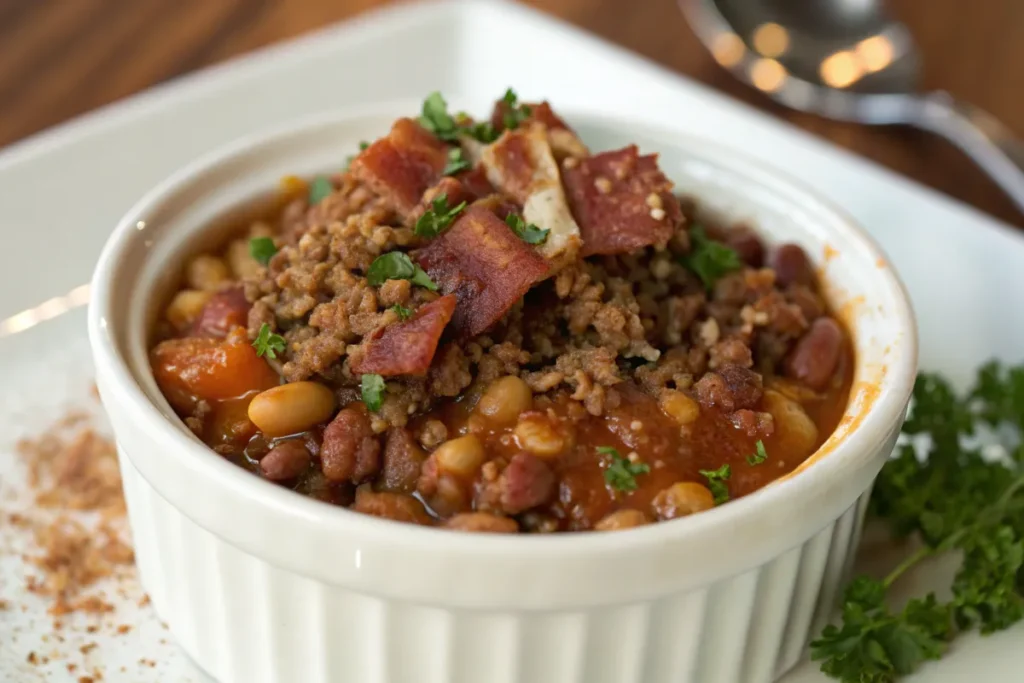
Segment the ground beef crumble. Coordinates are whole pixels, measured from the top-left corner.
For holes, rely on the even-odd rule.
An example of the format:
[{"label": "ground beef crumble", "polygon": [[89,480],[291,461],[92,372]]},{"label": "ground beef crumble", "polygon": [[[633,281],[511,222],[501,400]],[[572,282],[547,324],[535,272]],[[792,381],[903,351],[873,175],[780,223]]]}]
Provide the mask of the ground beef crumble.
[{"label": "ground beef crumble", "polygon": [[[392,379],[377,429],[405,425],[412,413],[427,409],[439,399],[458,396],[475,382],[482,385],[503,374],[520,374],[536,393],[565,389],[591,413],[600,416],[608,387],[633,378],[654,396],[662,388],[688,389],[704,372],[728,365],[752,368],[756,356],[764,366],[772,367],[826,307],[815,289],[798,283],[779,291],[773,269],[748,266],[722,277],[710,292],[680,260],[690,248],[687,230],[694,217],[691,203],[688,217],[678,225],[669,246],[625,255],[593,257],[564,269],[534,289],[489,332],[463,342],[450,342],[438,350],[428,377]],[[245,293],[250,302],[249,335],[254,339],[264,323],[287,340],[281,372],[288,381],[316,378],[349,393],[360,382],[348,364],[363,353],[362,341],[375,330],[398,321],[395,304],[413,311],[438,295],[404,280],[388,280],[380,288],[369,286],[365,274],[374,258],[392,249],[417,247],[422,241],[358,183],[346,178],[335,193],[297,219],[298,209],[291,206],[282,214],[280,232],[289,237],[267,267],[245,282]]]}]

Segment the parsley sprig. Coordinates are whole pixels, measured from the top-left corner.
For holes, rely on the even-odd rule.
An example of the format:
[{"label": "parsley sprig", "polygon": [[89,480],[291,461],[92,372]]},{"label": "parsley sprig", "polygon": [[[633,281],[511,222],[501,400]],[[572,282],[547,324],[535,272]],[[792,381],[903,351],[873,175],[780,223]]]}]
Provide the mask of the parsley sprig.
[{"label": "parsley sprig", "polygon": [[541,229],[531,223],[526,223],[522,217],[516,214],[509,214],[506,218],[505,222],[519,238],[529,244],[533,245],[540,244],[546,241],[550,232],[550,229]]},{"label": "parsley sprig", "polygon": [[334,191],[333,185],[330,179],[325,176],[317,176],[311,182],[309,186],[308,197],[308,202],[310,206],[316,205]]},{"label": "parsley sprig", "polygon": [[390,307],[390,309],[395,312],[401,322],[409,319],[412,315],[412,311],[408,308],[405,307],[400,304],[396,304]]},{"label": "parsley sprig", "polygon": [[434,91],[427,96],[422,106],[422,111],[419,120],[420,125],[442,140],[450,142],[457,141],[460,129],[456,121],[449,113],[447,109],[447,103],[440,92]]},{"label": "parsley sprig", "polygon": [[527,120],[532,114],[532,108],[528,105],[518,103],[518,96],[512,88],[508,88],[503,96],[502,101],[504,105],[504,110],[502,116],[502,123],[506,129],[514,129]]},{"label": "parsley sprig", "polygon": [[755,446],[755,452],[747,457],[746,459],[749,465],[754,466],[759,465],[766,461],[768,457],[768,455],[765,447],[763,441],[758,440]]},{"label": "parsley sprig", "polygon": [[431,207],[421,215],[414,225],[414,234],[426,238],[432,238],[443,232],[466,207],[468,203],[464,201],[453,207],[448,208],[448,198],[446,193],[440,193],[431,203]]},{"label": "parsley sprig", "polygon": [[698,470],[699,474],[707,479],[708,485],[708,489],[711,491],[715,505],[721,505],[729,500],[729,492],[727,482],[731,476],[731,466],[728,464],[724,464],[716,470]]},{"label": "parsley sprig", "polygon": [[402,252],[392,251],[381,255],[372,262],[367,272],[367,280],[371,286],[380,286],[386,281],[391,279],[408,280],[414,284],[421,286],[431,291],[437,291],[437,286],[420,266],[414,264],[408,255]]},{"label": "parsley sprig", "polygon": [[249,243],[249,249],[251,257],[263,266],[267,265],[269,261],[278,251],[273,239],[269,237],[253,237]]},{"label": "parsley sprig", "polygon": [[382,406],[386,387],[385,381],[381,375],[368,373],[361,376],[361,397],[363,402],[371,412],[378,412]]},{"label": "parsley sprig", "polygon": [[684,265],[699,277],[707,289],[712,289],[717,280],[728,273],[740,269],[743,264],[737,252],[724,244],[708,238],[704,229],[699,226],[695,226],[690,230],[691,252],[680,259]]},{"label": "parsley sprig", "polygon": [[[993,362],[980,369],[975,387],[965,398],[958,397],[948,382],[934,374],[921,373],[915,385],[912,412],[902,431],[911,437],[883,469],[875,485],[871,503],[872,513],[886,521],[896,536],[917,535],[924,545],[882,579],[858,578],[844,592],[841,624],[828,626],[811,646],[812,659],[821,661],[822,671],[846,683],[890,683],[916,670],[924,661],[941,658],[950,640],[959,632],[977,627],[983,634],[1004,629],[1024,618],[1024,447],[1019,443],[1024,414],[1024,366],[1006,369]],[[963,557],[952,583],[952,598],[941,603],[933,594],[912,600],[901,610],[891,610],[884,602],[887,590],[900,576],[929,557],[950,551],[956,551]],[[1005,436],[1006,457],[996,460],[983,456],[981,447],[966,439],[987,429],[990,436]]]},{"label": "parsley sprig", "polygon": [[458,147],[449,149],[447,163],[442,172],[443,176],[451,176],[468,169],[473,166],[464,156],[462,149]]},{"label": "parsley sprig", "polygon": [[269,324],[263,323],[260,328],[256,338],[252,344],[258,356],[272,359],[276,359],[278,353],[283,353],[286,349],[286,341],[284,337],[271,331]]},{"label": "parsley sprig", "polygon": [[650,473],[650,467],[645,463],[632,461],[620,455],[616,448],[603,446],[596,449],[599,455],[610,456],[604,474],[605,482],[615,490],[619,492],[628,492],[636,490],[638,486],[636,479],[638,475]]}]

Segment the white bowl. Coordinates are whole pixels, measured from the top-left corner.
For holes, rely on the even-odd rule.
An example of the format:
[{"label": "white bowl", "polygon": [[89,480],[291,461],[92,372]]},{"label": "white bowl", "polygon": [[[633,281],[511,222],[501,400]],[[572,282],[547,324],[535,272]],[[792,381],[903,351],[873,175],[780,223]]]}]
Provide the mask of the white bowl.
[{"label": "white bowl", "polygon": [[363,140],[382,135],[395,117],[416,109],[410,105],[320,118],[248,139],[188,166],[150,192],[122,219],[102,253],[93,281],[89,324],[99,389],[115,430],[141,579],[158,613],[190,656],[219,681],[257,683],[353,681],[359,683],[760,683],[772,680],[799,660],[809,636],[828,616],[855,547],[872,481],[894,446],[913,384],[917,352],[914,319],[903,287],[878,249],[845,215],[785,176],[729,150],[671,130],[566,111],[583,138],[596,150],[637,142],[642,150],[660,152],[662,167],[679,188],[728,218],[748,219],[772,241],[798,241],[820,266],[832,305],[854,333],[857,363],[851,404],[838,430],[798,473],[744,498],[695,516],[623,532],[504,536],[458,533],[391,522],[314,501],[252,475],[208,450],[177,418],[155,384],[147,358],[147,333],[157,313],[154,304],[173,287],[185,255],[215,238],[209,229],[233,209],[274,188],[282,176],[334,169]]}]

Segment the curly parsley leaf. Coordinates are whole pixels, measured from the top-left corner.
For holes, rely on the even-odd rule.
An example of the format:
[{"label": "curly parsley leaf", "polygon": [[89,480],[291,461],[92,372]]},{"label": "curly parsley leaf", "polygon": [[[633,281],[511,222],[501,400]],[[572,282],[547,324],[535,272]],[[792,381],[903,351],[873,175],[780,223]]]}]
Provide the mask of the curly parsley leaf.
[{"label": "curly parsley leaf", "polygon": [[760,465],[767,460],[768,456],[762,440],[757,440],[755,447],[755,453],[747,456],[746,461],[752,466]]},{"label": "curly parsley leaf", "polygon": [[442,172],[442,176],[451,176],[463,171],[471,168],[472,164],[464,157],[463,150],[457,146],[449,150],[448,155],[447,163]]},{"label": "curly parsley leaf", "polygon": [[263,266],[267,265],[269,261],[278,251],[273,239],[269,237],[255,237],[250,240],[249,245],[249,249],[251,257]]},{"label": "curly parsley leaf", "polygon": [[1003,524],[984,534],[972,534],[957,546],[963,553],[963,562],[953,581],[954,609],[958,628],[967,629],[978,626],[982,633],[989,633],[1007,628],[1024,618],[1024,600],[1018,580],[1024,559],[1024,543],[1012,526]]},{"label": "curly parsley leaf", "polygon": [[1012,424],[1024,431],[1024,366],[1005,369],[999,364],[993,361],[983,366],[979,371],[977,383],[970,397],[980,402],[979,417],[991,426],[1004,422]]},{"label": "curly parsley leaf", "polygon": [[308,197],[308,202],[310,206],[315,205],[331,194],[334,190],[333,184],[329,178],[325,176],[318,176],[312,180],[309,186]]},{"label": "curly parsley leaf", "polygon": [[716,470],[698,470],[699,474],[703,476],[707,480],[709,489],[712,493],[715,505],[723,504],[729,500],[729,494],[727,482],[731,476],[731,468],[729,464],[725,464]]},{"label": "curly parsley leaf", "polygon": [[[945,379],[923,372],[915,383],[911,411],[903,430],[918,441],[903,444],[878,477],[871,500],[871,512],[886,521],[896,536],[919,535],[924,545],[880,581],[858,578],[847,590],[840,625],[828,626],[812,644],[812,657],[822,662],[822,671],[847,683],[890,683],[916,670],[924,660],[941,657],[947,641],[963,630],[977,628],[983,633],[1002,630],[1024,619],[1024,460],[1019,440],[1024,414],[1024,366],[1006,368],[992,362],[980,369],[974,389],[962,399]],[[952,583],[952,599],[941,604],[933,595],[911,601],[901,612],[890,612],[882,602],[888,589],[898,577],[927,558],[951,551],[958,552],[962,560]],[[980,421],[996,428],[992,435],[1006,438],[1002,444],[1009,456],[995,459],[983,456],[980,448],[969,445]]]},{"label": "curly parsley leaf", "polygon": [[422,106],[422,111],[419,120],[419,124],[443,141],[457,141],[460,130],[454,118],[448,113],[447,104],[441,93],[436,91],[429,94]]},{"label": "curly parsley leaf", "polygon": [[384,394],[386,390],[386,385],[382,376],[378,374],[363,374],[361,377],[361,397],[363,402],[371,412],[378,412],[382,406]]},{"label": "curly parsley leaf", "polygon": [[412,314],[411,310],[405,307],[400,304],[396,304],[391,306],[391,310],[395,312],[398,317],[400,321],[404,321],[410,318]]},{"label": "curly parsley leaf", "polygon": [[379,286],[389,279],[401,279],[408,280],[431,291],[437,291],[437,286],[423,270],[418,265],[414,264],[408,255],[402,252],[392,251],[377,257],[371,264],[367,272],[367,278],[370,286]]},{"label": "curly parsley leaf", "polygon": [[521,216],[514,214],[509,214],[506,218],[505,222],[519,238],[529,244],[533,245],[540,244],[546,241],[550,232],[550,229],[541,229],[531,223],[526,223]]},{"label": "curly parsley leaf", "polygon": [[512,88],[508,88],[502,98],[503,109],[502,118],[502,123],[506,129],[515,129],[529,118],[532,114],[532,110],[530,106],[518,103],[518,96]]},{"label": "curly parsley leaf", "polygon": [[447,194],[441,192],[431,203],[431,207],[421,215],[414,225],[414,233],[420,237],[429,238],[435,237],[449,227],[458,215],[468,204],[464,201],[449,209]]},{"label": "curly parsley leaf", "polygon": [[609,456],[608,463],[604,473],[606,483],[618,492],[628,492],[636,490],[638,486],[636,479],[638,475],[650,473],[650,467],[645,463],[632,461],[620,455],[614,447],[601,446],[596,449],[600,455]]},{"label": "curly parsley leaf", "polygon": [[723,276],[741,268],[743,264],[736,251],[721,243],[708,238],[703,228],[699,226],[695,226],[690,230],[691,252],[681,258],[681,263],[699,277],[707,289],[712,289],[717,281]]},{"label": "curly parsley leaf", "polygon": [[286,341],[283,336],[274,333],[273,334],[268,323],[263,323],[259,330],[256,339],[251,343],[258,356],[276,360],[278,353],[283,353],[286,348]]},{"label": "curly parsley leaf", "polygon": [[890,683],[915,670],[925,660],[941,658],[949,636],[951,620],[949,610],[936,602],[934,596],[910,601],[903,612],[892,614],[884,603],[887,586],[881,581],[861,577],[853,581],[845,590],[842,609],[843,621],[841,626],[828,625],[819,638],[811,642],[811,659],[823,662],[821,671],[846,683]]},{"label": "curly parsley leaf", "polygon": [[471,123],[465,126],[464,131],[469,136],[482,143],[487,144],[493,142],[499,137],[499,133],[489,121],[482,121],[484,122]]}]

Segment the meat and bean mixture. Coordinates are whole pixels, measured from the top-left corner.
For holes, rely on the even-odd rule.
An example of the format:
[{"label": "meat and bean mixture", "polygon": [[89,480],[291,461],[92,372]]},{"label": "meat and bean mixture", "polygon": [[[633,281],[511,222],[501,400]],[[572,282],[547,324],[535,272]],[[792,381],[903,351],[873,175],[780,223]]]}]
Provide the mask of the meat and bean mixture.
[{"label": "meat and bean mixture", "polygon": [[695,514],[749,493],[798,467],[834,429],[846,405],[853,369],[852,347],[842,326],[829,313],[806,252],[795,244],[768,245],[746,225],[723,226],[702,219],[659,169],[656,156],[630,147],[593,154],[547,103],[522,104],[510,89],[485,121],[450,113],[440,93],[426,98],[421,117],[399,119],[384,138],[363,145],[331,176],[285,179],[279,203],[242,224],[222,250],[192,257],[156,331],[150,360],[159,387],[189,427],[216,452],[265,479],[323,501],[394,520],[478,532],[541,532],[621,529]]}]

